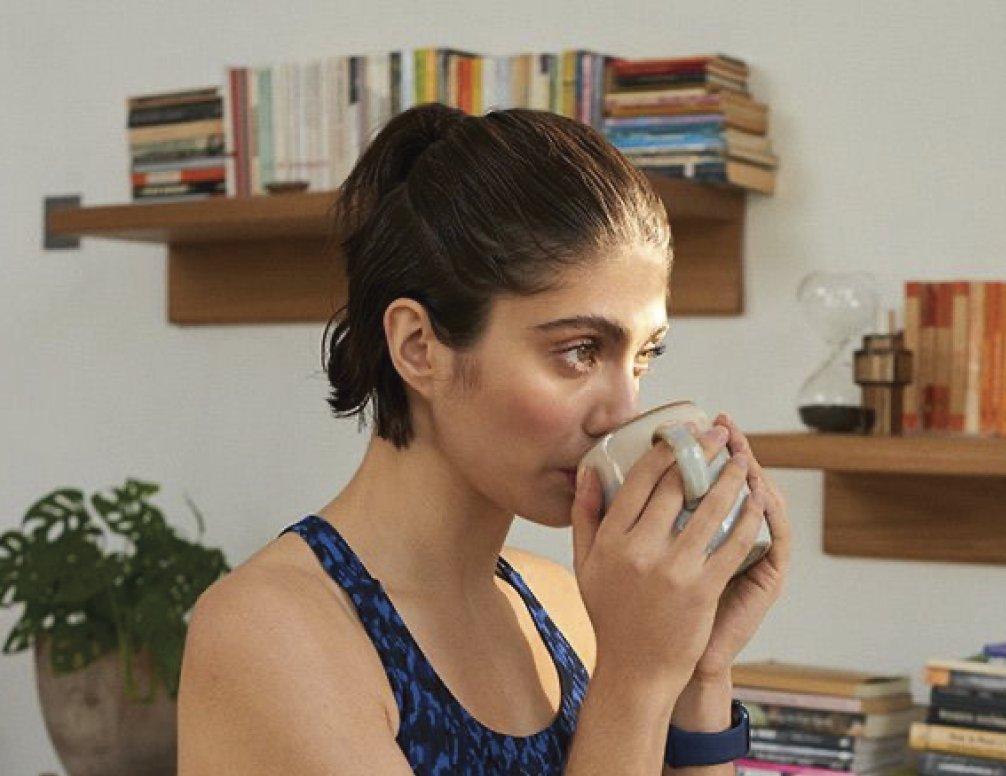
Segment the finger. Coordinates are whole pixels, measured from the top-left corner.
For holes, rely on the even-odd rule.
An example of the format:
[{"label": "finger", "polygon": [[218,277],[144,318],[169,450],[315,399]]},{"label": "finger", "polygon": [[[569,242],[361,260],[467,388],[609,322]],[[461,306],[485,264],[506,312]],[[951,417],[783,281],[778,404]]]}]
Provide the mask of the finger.
[{"label": "finger", "polygon": [[[684,504],[684,487],[679,468],[675,466],[668,469],[660,479],[632,530],[642,542],[665,541],[671,533],[672,527]],[[724,448],[728,434],[725,428],[716,426],[697,436],[705,460],[707,464]],[[699,433],[693,424],[687,424],[694,435]]]},{"label": "finger", "polygon": [[748,460],[743,454],[737,454],[730,459],[723,468],[718,479],[704,497],[696,510],[674,542],[685,552],[703,553],[736,501],[746,482]]},{"label": "finger", "polygon": [[731,454],[740,452],[748,455],[750,459],[749,470],[749,480],[751,484],[763,476],[763,468],[756,458],[748,440],[732,418],[725,413],[720,413],[714,421],[728,429],[729,435],[727,446]]},{"label": "finger", "polygon": [[675,464],[674,450],[662,438],[636,460],[625,476],[624,481],[615,494],[601,522],[600,531],[623,534],[630,530],[649,499],[657,483],[667,470]]},{"label": "finger", "polygon": [[766,505],[765,514],[772,537],[772,543],[767,554],[767,559],[783,573],[787,572],[790,564],[791,548],[791,527],[785,502],[774,486],[770,487],[766,481]]},{"label": "finger", "polygon": [[573,537],[574,570],[578,574],[584,561],[594,543],[601,520],[601,496],[599,479],[592,467],[584,467],[581,477],[581,481],[576,491],[571,511],[571,522]]},{"label": "finger", "polygon": [[707,562],[708,567],[727,578],[732,577],[751,551],[758,537],[765,512],[766,498],[764,487],[760,486],[748,496],[742,509],[725,540],[716,550],[709,555]]}]

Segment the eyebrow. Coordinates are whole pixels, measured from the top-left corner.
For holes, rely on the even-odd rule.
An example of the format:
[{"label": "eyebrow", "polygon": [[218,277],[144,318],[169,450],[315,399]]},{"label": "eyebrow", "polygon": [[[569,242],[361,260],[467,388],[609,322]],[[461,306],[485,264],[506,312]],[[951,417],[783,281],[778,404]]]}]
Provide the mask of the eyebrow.
[{"label": "eyebrow", "polygon": [[[620,345],[628,344],[630,337],[630,333],[627,327],[618,322],[600,315],[578,315],[575,316],[557,319],[528,327],[537,331],[552,331],[558,329],[581,328],[591,328],[610,338]],[[653,332],[648,341],[652,341],[669,329],[669,323],[665,323]]]}]

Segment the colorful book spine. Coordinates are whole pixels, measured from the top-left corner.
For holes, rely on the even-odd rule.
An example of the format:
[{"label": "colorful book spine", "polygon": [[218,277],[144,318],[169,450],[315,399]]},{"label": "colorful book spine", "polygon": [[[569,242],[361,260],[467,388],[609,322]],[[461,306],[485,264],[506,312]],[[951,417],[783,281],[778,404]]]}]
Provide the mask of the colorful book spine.
[{"label": "colorful book spine", "polygon": [[985,336],[982,343],[982,357],[980,424],[980,433],[984,435],[996,434],[997,422],[995,393],[997,364],[996,363],[996,340],[1000,325],[1000,300],[995,283],[984,283],[984,320]]},{"label": "colorful book spine", "polygon": [[959,433],[964,432],[968,349],[967,351],[969,285],[964,281],[955,281],[950,283],[951,297],[951,357],[950,361],[948,431]]},{"label": "colorful book spine", "polygon": [[936,313],[937,303],[934,283],[922,283],[922,294],[919,355],[919,379],[921,428],[928,431],[934,427],[934,394],[936,343]]},{"label": "colorful book spine", "polygon": [[964,429],[966,433],[977,434],[981,432],[981,390],[983,345],[985,334],[985,283],[971,280],[968,284],[968,329],[966,370],[967,374]]},{"label": "colorful book spine", "polygon": [[920,331],[921,325],[922,283],[914,281],[906,281],[904,285],[905,302],[904,319],[905,348],[912,353],[912,381],[904,387],[903,403],[902,428],[904,434],[912,434],[921,431],[920,398]]},{"label": "colorful book spine", "polygon": [[995,284],[998,291],[998,321],[995,333],[994,357],[995,381],[994,393],[997,415],[997,421],[996,434],[1006,437],[1006,282],[1000,281]]},{"label": "colorful book spine", "polygon": [[946,431],[949,427],[949,388],[951,379],[952,333],[952,284],[948,282],[935,283],[936,304],[935,321],[935,347],[936,351],[935,362],[935,372],[933,380],[933,430]]}]

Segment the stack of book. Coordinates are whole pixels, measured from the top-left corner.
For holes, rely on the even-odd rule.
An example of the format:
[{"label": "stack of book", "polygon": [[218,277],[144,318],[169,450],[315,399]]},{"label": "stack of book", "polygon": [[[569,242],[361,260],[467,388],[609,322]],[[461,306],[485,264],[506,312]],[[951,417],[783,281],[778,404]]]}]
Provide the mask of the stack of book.
[{"label": "stack of book", "polygon": [[736,664],[733,669],[734,697],[744,703],[751,715],[751,746],[749,756],[734,762],[739,776],[778,776],[795,773],[817,776],[846,776],[850,774],[889,774],[907,771],[908,750],[907,735],[911,725],[922,718],[924,708],[913,704],[908,676],[891,676],[769,660]]},{"label": "stack of book", "polygon": [[222,97],[217,86],[184,91],[137,96],[128,100],[128,135],[131,163],[130,167],[132,200],[137,201],[169,201],[197,199],[225,195],[225,153]]},{"label": "stack of book", "polygon": [[943,282],[905,281],[904,323],[905,347],[913,353],[913,381],[904,388],[902,426],[904,434],[929,431],[1006,437],[1006,281],[978,281],[956,280]]},{"label": "stack of book", "polygon": [[613,58],[606,69],[603,130],[607,138],[638,166],[671,176],[733,184],[767,193],[773,193],[778,159],[771,149],[768,136],[768,106],[752,98],[748,86],[749,67],[743,60],[721,54],[680,58],[630,60]]},{"label": "stack of book", "polygon": [[921,776],[1006,776],[1006,654],[1006,644],[990,645],[980,654],[964,659],[932,659],[925,664],[925,681],[931,688],[929,711],[925,722],[915,722],[910,729],[910,745],[917,755],[916,767]]},{"label": "stack of book", "polygon": [[309,190],[329,190],[339,187],[367,143],[392,116],[422,102],[440,102],[478,116],[495,109],[518,107],[550,111],[597,126],[602,118],[604,67],[611,56],[584,50],[491,56],[456,49],[427,47],[364,55],[344,55],[303,62],[288,62],[261,67],[228,67],[226,72],[225,129],[229,152],[227,194],[241,196],[261,194],[269,182],[307,181]]}]

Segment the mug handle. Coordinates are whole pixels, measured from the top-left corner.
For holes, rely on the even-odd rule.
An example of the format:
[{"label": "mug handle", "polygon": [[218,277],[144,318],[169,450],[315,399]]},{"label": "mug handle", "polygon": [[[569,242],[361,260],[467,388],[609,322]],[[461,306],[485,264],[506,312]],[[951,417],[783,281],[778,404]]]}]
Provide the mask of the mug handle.
[{"label": "mug handle", "polygon": [[662,437],[674,450],[676,459],[682,478],[684,489],[685,508],[692,511],[696,509],[700,500],[710,488],[709,472],[701,445],[683,425],[660,425],[653,433],[651,442],[655,442]]}]

